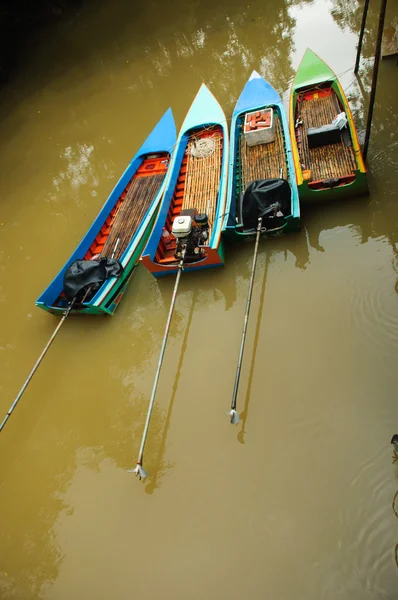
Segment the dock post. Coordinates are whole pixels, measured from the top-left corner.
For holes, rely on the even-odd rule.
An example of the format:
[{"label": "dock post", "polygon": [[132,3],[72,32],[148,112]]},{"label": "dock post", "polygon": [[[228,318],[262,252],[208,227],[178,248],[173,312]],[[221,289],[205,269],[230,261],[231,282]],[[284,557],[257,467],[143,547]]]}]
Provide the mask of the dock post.
[{"label": "dock post", "polygon": [[359,67],[361,52],[366,21],[369,4],[369,0],[365,0],[364,8],[363,12],[361,28],[359,38],[356,60],[354,71],[355,74],[357,74]]},{"label": "dock post", "polygon": [[381,5],[379,18],[379,22],[376,46],[374,65],[373,72],[371,92],[370,96],[368,116],[366,128],[365,139],[363,149],[363,158],[366,160],[370,135],[372,120],[376,89],[379,65],[381,53],[381,48],[384,25],[387,4],[387,0],[382,0]]}]

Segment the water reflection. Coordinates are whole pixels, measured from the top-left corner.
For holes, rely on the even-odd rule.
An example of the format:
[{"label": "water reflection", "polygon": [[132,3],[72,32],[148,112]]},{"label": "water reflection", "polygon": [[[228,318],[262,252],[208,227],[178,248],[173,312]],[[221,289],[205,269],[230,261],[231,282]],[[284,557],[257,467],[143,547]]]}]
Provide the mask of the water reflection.
[{"label": "water reflection", "polygon": [[[352,2],[351,0],[332,0],[331,13],[334,20],[343,31],[347,30],[359,35],[362,20],[363,10],[363,6]],[[373,60],[378,26],[378,19],[380,7],[375,3],[369,3],[366,27],[364,33],[361,55],[365,61]],[[371,76],[368,80],[368,73],[366,76],[366,84],[370,84]]]},{"label": "water reflection", "polygon": [[272,249],[276,252],[280,251],[283,255],[286,262],[290,252],[295,258],[295,267],[302,271],[306,270],[310,262],[310,252],[306,237],[307,233],[305,227],[302,226],[302,232],[294,233],[288,236],[283,236],[279,238],[272,239]]},{"label": "water reflection", "polygon": [[[69,181],[73,194],[78,196],[80,186],[85,185],[89,185],[94,188],[98,186],[99,180],[93,168],[91,158],[94,151],[94,146],[86,144],[79,144],[75,150],[70,146],[65,149],[62,154],[62,159],[66,161],[67,165],[66,169],[60,172],[59,176],[53,179],[54,192],[50,197],[51,201],[56,201],[62,185],[65,180]],[[96,196],[96,192],[93,189],[93,192]]]},{"label": "water reflection", "polygon": [[192,295],[188,317],[184,325],[184,335],[181,348],[179,361],[177,367],[173,385],[172,392],[161,436],[157,443],[153,453],[155,458],[152,463],[151,472],[148,485],[144,488],[147,494],[152,494],[159,487],[161,479],[165,474],[167,470],[171,469],[175,464],[165,460],[165,455],[167,435],[170,427],[171,419],[182,368],[183,364],[184,355],[186,351],[190,328],[194,312],[196,294],[194,291]]},{"label": "water reflection", "polygon": [[180,12],[172,42],[169,36],[158,33],[156,41],[146,46],[146,55],[156,72],[162,76],[168,75],[178,60],[190,61],[189,67],[200,74],[202,70],[202,53],[206,52],[207,56],[211,56],[212,61],[204,79],[223,91],[225,97],[231,103],[236,101],[235,82],[230,76],[231,70],[238,76],[242,70],[242,79],[255,66],[260,69],[282,94],[286,90],[293,73],[290,63],[290,57],[292,46],[292,32],[296,21],[289,15],[289,7],[298,2],[286,2],[279,0],[273,3],[273,19],[269,19],[269,7],[256,0],[245,6],[234,6],[208,2],[186,6]]},{"label": "water reflection", "polygon": [[[119,308],[120,325],[112,332],[118,338],[118,331],[122,331],[125,343],[120,350],[116,344],[109,347],[108,362],[109,381],[102,373],[99,386],[94,384],[99,378],[97,361],[85,360],[84,369],[79,357],[83,355],[89,356],[92,348],[114,321],[80,322],[80,327],[87,323],[86,335],[74,360],[69,360],[67,368],[75,373],[72,386],[64,374],[57,387],[52,386],[51,395],[60,403],[67,400],[68,408],[57,421],[57,426],[36,422],[29,425],[39,430],[40,445],[28,446],[30,462],[22,467],[33,470],[38,462],[44,470],[48,469],[44,486],[40,483],[29,507],[19,504],[7,507],[11,519],[23,519],[25,526],[20,531],[20,538],[14,536],[3,541],[3,551],[11,556],[14,547],[24,548],[24,557],[27,567],[18,575],[9,567],[9,572],[0,574],[0,589],[4,597],[17,593],[20,597],[39,598],[59,576],[64,556],[64,550],[55,533],[60,523],[73,514],[74,506],[68,502],[68,492],[83,469],[99,473],[104,458],[111,458],[115,468],[125,472],[133,466],[137,455],[148,407],[148,401],[166,315],[170,304],[173,280],[157,282],[150,277],[146,302],[131,297],[132,302]],[[193,318],[198,296],[202,306],[223,300],[217,291],[204,287],[192,292],[189,281],[183,283],[177,304],[168,349],[169,355],[175,353],[175,342],[181,343],[177,367],[170,375],[173,384],[170,400],[166,393],[164,403],[161,394],[154,406],[144,464],[151,475],[144,488],[149,496],[159,489],[165,477],[175,463],[167,459],[167,441]],[[22,468],[16,458],[11,469],[5,469],[6,455],[1,451],[1,470],[3,488],[19,476]],[[146,316],[149,312],[153,316],[149,336]],[[160,386],[167,390],[167,382],[163,379]],[[72,321],[72,329],[78,326],[77,321]],[[89,427],[95,415],[95,427]],[[139,276],[146,278],[147,274],[142,272]],[[44,507],[37,513],[37,505]],[[80,362],[80,370],[74,369]],[[168,404],[167,412],[162,406]]]},{"label": "water reflection", "polygon": [[[94,16],[88,6],[83,6],[81,12],[71,19],[75,21],[73,52],[63,52],[61,56],[54,56],[48,52],[44,58],[40,76],[44,89],[46,85],[45,79],[49,74],[74,71],[74,78],[83,81],[105,71],[112,60],[122,73],[130,73],[128,87],[130,91],[140,93],[143,85],[151,89],[159,85],[159,78],[166,78],[175,70],[189,72],[186,79],[193,78],[198,82],[204,80],[212,85],[228,110],[236,102],[236,80],[240,80],[241,88],[253,67],[265,75],[281,94],[285,92],[293,75],[290,59],[293,48],[293,34],[296,22],[290,13],[290,7],[308,3],[312,0],[273,0],[271,17],[269,4],[254,0],[245,4],[222,2],[215,3],[208,0],[200,3],[160,5],[152,0],[142,5],[137,13],[137,6],[120,0],[115,0],[111,11],[107,2],[99,2]],[[101,30],[101,44],[91,45],[89,40],[96,30]],[[60,42],[67,43],[60,25]],[[116,40],[113,32],[118,31]],[[77,55],[79,64],[76,69]]]},{"label": "water reflection", "polygon": [[[396,309],[388,264],[381,278],[379,268],[389,260],[397,261],[397,101],[395,64],[381,63],[369,157],[371,197],[303,211],[303,231],[293,235],[262,241],[251,318],[252,339],[247,341],[247,388],[241,385],[242,417],[237,443],[225,416],[233,383],[254,244],[226,248],[226,268],[182,277],[159,396],[155,404],[145,460],[152,478],[141,486],[127,472],[136,461],[174,281],[156,281],[139,268],[113,320],[69,321],[0,444],[0,476],[3,522],[0,597],[38,599],[82,595],[81,567],[84,563],[87,585],[98,585],[98,597],[128,596],[138,577],[129,564],[114,577],[111,564],[122,556],[137,562],[146,539],[155,541],[151,564],[162,577],[146,577],[137,594],[144,598],[163,594],[163,575],[176,586],[175,598],[186,597],[196,579],[198,598],[219,584],[230,599],[257,597],[265,555],[270,595],[349,598],[353,571],[358,575],[354,597],[376,592],[370,585],[391,563],[390,523],[378,508],[391,506],[391,494],[383,479],[383,446],[379,441],[393,419],[396,382]],[[110,189],[110,179],[118,176],[165,106],[172,104],[180,123],[201,80],[207,81],[229,114],[252,68],[258,69],[282,93],[288,90],[302,1],[248,2],[137,4],[119,0],[86,5],[78,17],[54,32],[54,52],[43,52],[36,70],[25,72],[5,102],[2,121],[3,207],[0,267],[6,277],[1,287],[1,396],[7,404],[55,324],[48,315],[34,313],[33,300],[85,232]],[[334,18],[344,31],[359,32],[357,5],[333,0]],[[367,99],[354,84],[348,89],[357,124],[363,129]],[[253,549],[242,557],[240,580],[229,582],[224,575],[239,544]],[[264,393],[261,364],[273,356],[267,381],[272,399],[281,395],[285,402],[260,403]],[[186,442],[200,402],[207,416],[188,453]],[[372,54],[378,16],[371,12],[365,39],[365,56]],[[28,247],[34,268],[24,269],[23,294],[14,295],[21,287],[21,263],[17,248]],[[366,57],[360,67],[366,92],[371,78],[371,62]],[[286,335],[267,309],[281,306]],[[203,348],[203,371],[192,386],[197,367],[197,348]],[[293,506],[286,494],[286,480],[300,491]],[[315,33],[317,10],[330,2],[309,2]],[[300,555],[288,545],[293,533],[304,547]],[[67,217],[68,227],[51,217],[54,208]],[[285,576],[287,562],[297,569],[288,582]],[[289,470],[292,443],[299,459]],[[329,52],[334,40],[325,35],[322,48]],[[231,477],[231,461],[245,479]],[[356,275],[354,293],[344,284]],[[381,587],[394,593],[395,579]],[[237,499],[230,514],[225,498]],[[331,527],[324,513],[337,515]],[[356,451],[360,444],[374,460]],[[176,528],[190,533],[176,539]],[[330,295],[319,289],[330,282]],[[265,503],[270,519],[263,520]],[[358,385],[366,392],[358,399]],[[192,403],[178,401],[188,395]]]},{"label": "water reflection", "polygon": [[[2,545],[2,567],[4,571],[0,573],[0,596],[37,599],[58,577],[65,552],[54,532],[59,521],[73,512],[74,507],[65,502],[66,492],[83,466],[98,473],[101,461],[111,456],[116,466],[126,471],[134,466],[144,425],[148,404],[148,395],[141,392],[144,383],[139,377],[149,369],[151,375],[158,353],[158,344],[146,335],[147,322],[140,317],[143,310],[151,311],[154,317],[151,325],[156,342],[164,326],[161,297],[154,286],[148,286],[148,304],[135,310],[127,306],[125,311],[120,307],[120,327],[112,328],[114,321],[102,319],[69,321],[62,340],[49,358],[49,364],[59,355],[65,367],[55,372],[51,384],[40,386],[40,379],[46,376],[46,369],[41,373],[26,397],[26,402],[10,428],[2,435],[0,457],[0,480],[4,510],[12,522],[23,521],[24,525],[13,536],[5,535]],[[165,411],[155,403],[151,424],[151,439],[148,448],[148,459],[153,455],[165,426]],[[12,502],[8,491],[15,486],[24,488],[25,473],[34,473],[35,478],[28,481],[29,501]],[[108,341],[108,354],[100,343],[110,330],[120,340],[118,329],[130,343],[122,350]],[[98,342],[106,360],[99,369],[98,357],[89,359]],[[78,339],[79,351],[73,342],[74,352],[63,353],[68,337]],[[29,409],[29,401],[33,403],[33,418],[24,423],[25,410]],[[133,351],[138,338],[141,342],[140,352]],[[41,419],[47,408],[47,419]],[[87,335],[78,334],[79,328]],[[58,417],[57,406],[62,408]],[[96,427],[90,427],[94,419]],[[17,548],[20,556],[14,556]],[[150,468],[152,459],[147,462]]]},{"label": "water reflection", "polygon": [[[397,169],[398,161],[398,142],[396,135],[398,122],[397,81],[394,61],[382,61],[379,69],[375,108],[372,125],[369,159],[368,163],[372,176],[385,174],[387,165]],[[378,22],[380,6],[374,3],[370,3],[362,47],[362,58],[359,73],[359,82],[351,87],[347,94],[358,129],[363,129],[365,125],[374,64],[373,60],[377,36]],[[335,21],[342,30],[349,30],[356,34],[360,31],[362,16],[362,9],[348,0],[333,0],[333,7],[331,13]],[[389,2],[386,22],[398,16],[398,4]],[[384,195],[396,194],[395,186],[387,186]]]}]

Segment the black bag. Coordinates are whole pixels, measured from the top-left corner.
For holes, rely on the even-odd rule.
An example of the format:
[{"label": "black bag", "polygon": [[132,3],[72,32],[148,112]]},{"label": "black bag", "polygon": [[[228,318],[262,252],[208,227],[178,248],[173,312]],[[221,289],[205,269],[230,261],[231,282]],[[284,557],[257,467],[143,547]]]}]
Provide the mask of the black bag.
[{"label": "black bag", "polygon": [[69,301],[78,296],[80,292],[90,287],[93,292],[99,289],[106,279],[113,277],[118,277],[123,271],[123,267],[119,260],[104,257],[99,260],[76,260],[67,268],[64,274],[64,292],[66,297]]},{"label": "black bag", "polygon": [[[242,220],[244,229],[249,230],[257,228],[259,217],[265,217],[268,223],[264,223],[268,229],[281,226],[284,221],[284,217],[291,214],[291,190],[288,181],[281,179],[269,179],[267,180],[257,180],[252,182],[247,188],[244,194],[242,202]],[[270,206],[274,205],[278,203],[277,211],[269,211]],[[283,215],[276,216],[274,212],[279,212]]]}]

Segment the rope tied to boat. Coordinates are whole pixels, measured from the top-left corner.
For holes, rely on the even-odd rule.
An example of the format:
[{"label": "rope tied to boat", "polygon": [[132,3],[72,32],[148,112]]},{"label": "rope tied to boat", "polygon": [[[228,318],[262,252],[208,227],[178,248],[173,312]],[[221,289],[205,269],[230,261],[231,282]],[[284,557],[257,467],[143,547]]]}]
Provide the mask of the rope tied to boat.
[{"label": "rope tied to boat", "polygon": [[193,157],[198,158],[205,158],[212,155],[214,153],[216,146],[215,140],[211,137],[207,137],[205,138],[196,138],[191,141],[189,146],[188,151]]}]

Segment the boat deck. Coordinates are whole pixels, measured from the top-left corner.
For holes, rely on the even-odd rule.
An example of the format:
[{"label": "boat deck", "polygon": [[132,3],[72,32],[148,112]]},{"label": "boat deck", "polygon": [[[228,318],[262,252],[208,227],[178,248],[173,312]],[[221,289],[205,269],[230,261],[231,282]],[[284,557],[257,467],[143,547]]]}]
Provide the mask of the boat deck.
[{"label": "boat deck", "polygon": [[176,262],[175,254],[176,248],[176,240],[171,233],[173,221],[180,213],[182,209],[195,209],[199,212],[207,214],[209,221],[209,241],[210,239],[215,219],[220,182],[222,161],[223,135],[221,127],[217,126],[210,128],[203,129],[190,136],[181,165],[177,182],[164,227],[170,234],[166,240],[161,237],[155,256],[155,261],[161,264],[168,264]]},{"label": "boat deck", "polygon": [[246,139],[243,130],[239,137],[239,152],[237,164],[238,185],[239,195],[244,192],[251,182],[259,179],[288,178],[283,129],[278,115],[274,111],[275,133],[275,141],[267,143],[250,146],[246,143]]},{"label": "boat deck", "polygon": [[168,154],[146,157],[123,192],[102,227],[83,259],[89,260],[96,255],[111,258],[120,259],[140,225],[145,214],[155,198],[165,177],[168,163]]},{"label": "boat deck", "polygon": [[[169,153],[162,153],[146,157],[122,193],[102,226],[84,257],[84,260],[91,260],[95,257],[104,257],[120,259],[141,224],[142,220],[156,196],[167,172]],[[55,302],[54,306],[63,305],[65,298],[63,291]]]},{"label": "boat deck", "polygon": [[297,125],[295,130],[300,160],[303,170],[310,172],[310,181],[313,182],[336,178],[343,179],[349,179],[354,177],[353,173],[357,168],[356,161],[350,138],[346,141],[341,134],[339,142],[326,144],[313,148],[309,148],[308,144],[307,129],[320,127],[331,124],[333,119],[343,110],[334,91],[330,88],[316,88],[305,92],[298,97],[295,117]]}]

